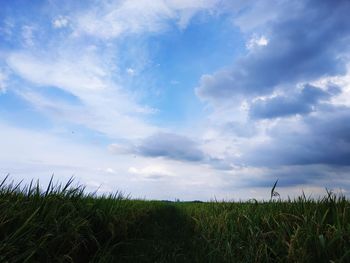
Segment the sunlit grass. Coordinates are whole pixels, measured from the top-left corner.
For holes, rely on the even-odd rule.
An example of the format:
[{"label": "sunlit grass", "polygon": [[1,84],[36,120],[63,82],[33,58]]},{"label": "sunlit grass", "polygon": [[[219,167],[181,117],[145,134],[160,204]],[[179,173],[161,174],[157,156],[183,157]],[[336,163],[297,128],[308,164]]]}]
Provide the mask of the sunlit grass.
[{"label": "sunlit grass", "polygon": [[119,193],[102,196],[85,193],[82,185],[73,186],[73,179],[63,185],[50,183],[46,189],[40,189],[38,182],[25,185],[10,183],[7,177],[0,185],[0,262],[225,262],[350,262],[350,202],[344,197],[328,192],[324,198],[316,200],[302,196],[294,200],[272,200],[264,202],[207,202],[203,203],[133,200]]}]

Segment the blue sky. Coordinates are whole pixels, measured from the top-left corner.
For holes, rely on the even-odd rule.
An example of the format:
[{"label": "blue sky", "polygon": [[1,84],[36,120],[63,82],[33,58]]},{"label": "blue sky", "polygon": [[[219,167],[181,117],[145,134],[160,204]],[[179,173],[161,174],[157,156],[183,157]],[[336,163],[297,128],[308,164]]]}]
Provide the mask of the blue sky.
[{"label": "blue sky", "polygon": [[65,181],[72,175],[89,190],[102,193],[120,190],[136,198],[183,200],[221,198],[227,199],[268,198],[270,188],[278,178],[281,197],[299,195],[302,191],[315,196],[325,194],[325,187],[349,195],[350,187],[350,75],[349,71],[350,39],[350,1],[296,1],[274,0],[269,1],[177,0],[41,1],[1,1],[0,18],[0,165],[0,175],[11,174],[12,179],[28,181],[34,178],[45,184],[54,173],[57,181]]}]

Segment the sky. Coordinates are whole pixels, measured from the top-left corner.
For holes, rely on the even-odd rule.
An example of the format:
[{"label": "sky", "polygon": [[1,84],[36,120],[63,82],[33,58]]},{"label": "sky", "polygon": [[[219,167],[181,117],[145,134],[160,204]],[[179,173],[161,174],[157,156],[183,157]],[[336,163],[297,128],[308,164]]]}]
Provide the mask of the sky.
[{"label": "sky", "polygon": [[84,1],[54,0],[0,0],[0,178],[9,175],[15,181],[37,179],[45,186],[53,174],[56,182],[65,182],[72,176],[89,191],[96,191],[100,194],[119,191],[136,198],[167,200],[227,200],[268,199],[274,182],[278,179],[277,190],[283,198],[299,196],[302,192],[315,197],[325,195],[327,188],[350,197],[350,0],[312,0],[298,1],[276,0],[245,1],[213,0],[88,0]]}]

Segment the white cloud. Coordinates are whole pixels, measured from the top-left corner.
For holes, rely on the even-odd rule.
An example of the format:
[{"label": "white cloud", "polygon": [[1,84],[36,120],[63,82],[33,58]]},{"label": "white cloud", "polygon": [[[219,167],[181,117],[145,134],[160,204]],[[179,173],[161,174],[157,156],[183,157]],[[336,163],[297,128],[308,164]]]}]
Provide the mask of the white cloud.
[{"label": "white cloud", "polygon": [[62,16],[58,16],[58,17],[53,20],[52,19],[52,24],[54,28],[62,28],[67,27],[69,23],[69,19],[66,17]]},{"label": "white cloud", "polygon": [[135,71],[133,68],[127,68],[126,71],[129,76],[134,76],[136,72]]},{"label": "white cloud", "polygon": [[116,173],[114,169],[112,168],[106,168],[105,171],[106,173],[115,174]]},{"label": "white cloud", "polygon": [[246,48],[249,50],[253,50],[259,47],[267,46],[269,42],[269,40],[264,36],[262,36],[258,37],[257,35],[253,35],[246,44]]},{"label": "white cloud", "polygon": [[91,10],[84,14],[80,15],[76,18],[77,22],[76,34],[87,34],[106,39],[117,37],[124,33],[160,32],[169,26],[169,20],[176,20],[180,28],[185,28],[192,17],[198,12],[206,10],[207,11],[213,10],[219,1],[215,0],[186,1],[180,0],[156,0],[152,1],[144,0],[137,1],[129,0],[124,1],[114,1]]},{"label": "white cloud", "polygon": [[334,96],[331,98],[331,102],[333,105],[346,106],[350,106],[350,63],[347,67],[347,73],[341,76],[329,77],[323,77],[311,83],[312,84],[318,87],[324,88],[325,90],[329,86],[335,85],[339,87],[341,87],[342,92],[338,95]]},{"label": "white cloud", "polygon": [[128,170],[129,173],[141,176],[142,177],[148,179],[159,179],[163,177],[174,176],[174,173],[170,172],[166,167],[159,165],[152,165],[148,166],[141,168],[130,167]]}]

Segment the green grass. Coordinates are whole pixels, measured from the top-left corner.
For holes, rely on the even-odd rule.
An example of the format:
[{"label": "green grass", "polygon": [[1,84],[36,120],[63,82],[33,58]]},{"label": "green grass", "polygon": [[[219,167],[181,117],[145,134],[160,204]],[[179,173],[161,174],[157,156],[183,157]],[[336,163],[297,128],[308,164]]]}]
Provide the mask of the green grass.
[{"label": "green grass", "polygon": [[315,200],[304,197],[288,201],[272,200],[268,202],[207,202],[203,203],[132,200],[119,194],[100,196],[85,193],[82,186],[72,187],[72,179],[65,185],[53,185],[51,181],[47,189],[41,190],[38,183],[25,186],[17,185],[6,180],[0,185],[0,262],[224,262],[350,262],[350,203],[343,197],[328,193],[323,199]]}]

